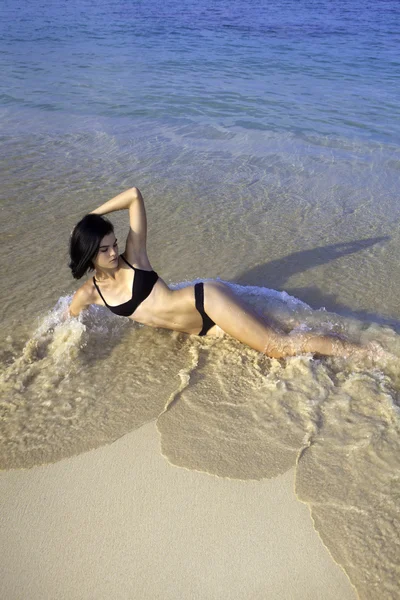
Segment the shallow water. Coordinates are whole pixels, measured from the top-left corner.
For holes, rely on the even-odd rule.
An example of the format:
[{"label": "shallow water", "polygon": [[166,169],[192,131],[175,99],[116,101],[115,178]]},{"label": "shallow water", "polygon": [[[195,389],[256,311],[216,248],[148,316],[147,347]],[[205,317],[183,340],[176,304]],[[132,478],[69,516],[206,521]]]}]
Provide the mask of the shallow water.
[{"label": "shallow water", "polygon": [[[333,556],[345,569],[362,598],[398,598],[398,464],[400,320],[398,258],[400,252],[398,185],[400,169],[398,106],[397,102],[399,15],[396,2],[278,3],[267,9],[259,3],[188,3],[184,12],[172,2],[161,8],[151,3],[72,2],[56,6],[3,3],[3,37],[0,59],[5,91],[0,98],[2,248],[0,298],[2,321],[0,391],[0,467],[23,468],[57,460],[106,444],[156,418],[164,454],[171,463],[225,477],[258,479],[277,475],[297,464],[296,494],[309,505],[317,529]],[[148,250],[153,267],[170,285],[210,276],[237,283],[236,292],[288,331],[301,328],[338,333],[363,344],[376,339],[392,357],[372,356],[364,362],[298,357],[282,361],[270,360],[229,339],[207,340],[138,326],[93,307],[79,320],[61,322],[60,317],[76,287],[68,270],[67,244],[72,226],[87,211],[133,184],[144,193],[149,221]],[[126,216],[120,213],[112,216],[120,241],[126,236]]]}]

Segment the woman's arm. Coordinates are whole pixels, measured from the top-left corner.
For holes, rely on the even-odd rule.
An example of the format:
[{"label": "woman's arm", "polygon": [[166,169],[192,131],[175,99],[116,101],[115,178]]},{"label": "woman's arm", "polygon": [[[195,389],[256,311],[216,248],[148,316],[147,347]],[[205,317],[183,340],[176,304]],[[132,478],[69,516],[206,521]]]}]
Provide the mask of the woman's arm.
[{"label": "woman's arm", "polygon": [[95,214],[104,215],[114,211],[128,209],[129,213],[130,229],[126,241],[125,256],[128,262],[139,264],[148,268],[150,265],[147,256],[146,244],[147,238],[147,223],[145,207],[142,195],[138,188],[133,187],[118,195],[100,206],[91,213]]},{"label": "woman's arm", "polygon": [[93,214],[104,215],[108,213],[125,209],[129,209],[133,203],[135,203],[139,195],[141,196],[140,192],[137,188],[133,187],[121,193],[104,203],[90,213]]},{"label": "woman's arm", "polygon": [[93,299],[89,289],[86,282],[83,286],[76,291],[69,306],[69,315],[73,317],[77,317],[80,313],[83,310],[89,306],[93,303]]}]

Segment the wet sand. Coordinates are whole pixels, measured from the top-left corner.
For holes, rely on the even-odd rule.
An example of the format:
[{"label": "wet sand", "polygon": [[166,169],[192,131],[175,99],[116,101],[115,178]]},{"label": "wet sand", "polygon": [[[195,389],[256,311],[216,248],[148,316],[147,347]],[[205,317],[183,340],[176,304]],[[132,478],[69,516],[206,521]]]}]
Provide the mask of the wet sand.
[{"label": "wet sand", "polygon": [[357,596],[344,572],[334,562],[314,529],[308,508],[296,499],[294,492],[294,469],[274,479],[256,482],[224,479],[172,466],[160,455],[158,434],[154,423],[150,423],[109,445],[56,463],[27,470],[12,470],[0,474],[1,520],[0,560],[2,567],[0,595],[8,600],[77,599],[175,600],[179,598],[276,600],[353,599]]}]

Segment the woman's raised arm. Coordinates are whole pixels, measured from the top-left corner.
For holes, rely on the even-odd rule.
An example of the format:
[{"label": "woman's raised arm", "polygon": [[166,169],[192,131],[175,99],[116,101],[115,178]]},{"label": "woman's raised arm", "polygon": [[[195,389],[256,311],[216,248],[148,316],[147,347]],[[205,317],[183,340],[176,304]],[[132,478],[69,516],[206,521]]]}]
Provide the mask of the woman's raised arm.
[{"label": "woman's raised arm", "polygon": [[93,211],[92,214],[104,215],[111,212],[125,209],[129,209],[129,216],[130,228],[126,242],[125,257],[130,262],[147,266],[148,261],[146,248],[147,234],[147,223],[145,207],[142,195],[138,188],[134,187],[119,194],[106,202]]},{"label": "woman's raised arm", "polygon": [[132,204],[136,201],[140,192],[135,186],[121,193],[109,200],[104,203],[90,213],[91,214],[105,215],[111,212],[117,211],[125,209],[129,209]]}]

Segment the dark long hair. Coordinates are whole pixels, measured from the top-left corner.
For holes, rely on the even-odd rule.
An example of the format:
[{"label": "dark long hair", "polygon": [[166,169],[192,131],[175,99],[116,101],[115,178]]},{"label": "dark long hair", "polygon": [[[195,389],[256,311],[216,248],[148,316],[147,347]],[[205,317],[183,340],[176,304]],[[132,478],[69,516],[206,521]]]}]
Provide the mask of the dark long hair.
[{"label": "dark long hair", "polygon": [[95,214],[87,214],[82,220],[78,222],[73,231],[70,240],[70,261],[69,266],[75,279],[79,279],[88,271],[92,271],[94,268],[93,260],[98,253],[101,240],[110,233],[115,231],[111,222],[102,216]]}]

